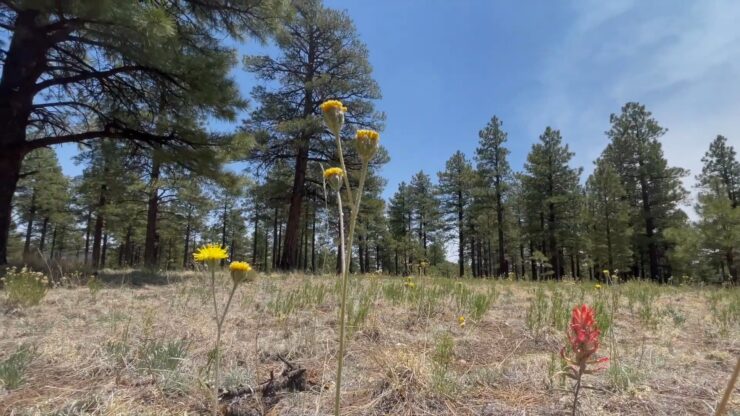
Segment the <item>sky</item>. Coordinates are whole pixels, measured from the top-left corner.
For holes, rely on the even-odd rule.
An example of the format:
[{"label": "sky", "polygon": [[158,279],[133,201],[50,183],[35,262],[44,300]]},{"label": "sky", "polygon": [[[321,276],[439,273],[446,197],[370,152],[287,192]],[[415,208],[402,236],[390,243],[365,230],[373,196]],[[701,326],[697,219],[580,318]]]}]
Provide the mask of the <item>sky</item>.
[{"label": "sky", "polygon": [[[608,143],[604,133],[609,127],[609,114],[618,113],[624,103],[639,100],[668,131],[661,141],[669,164],[691,170],[684,182],[690,188],[701,167],[701,157],[716,134],[723,134],[736,149],[740,147],[740,29],[740,2],[734,0],[698,1],[667,0],[643,1],[632,0],[536,1],[450,0],[326,0],[326,6],[346,10],[354,21],[361,39],[367,44],[375,76],[384,96],[375,105],[388,116],[381,140],[392,159],[380,172],[388,181],[384,196],[393,195],[400,181],[407,181],[421,169],[436,181],[436,173],[444,168],[445,161],[458,149],[472,159],[479,133],[494,114],[504,122],[513,170],[521,170],[529,149],[548,125],[560,130],[564,140],[575,154],[572,164],[591,172],[593,161]],[[59,148],[62,165],[67,174],[78,174],[81,168],[69,161],[76,148],[70,145]],[[246,97],[255,84],[253,77],[238,67],[232,73]],[[265,49],[254,43],[246,43],[238,48],[243,55],[257,53]],[[213,129],[226,130],[238,126],[219,123]]]}]

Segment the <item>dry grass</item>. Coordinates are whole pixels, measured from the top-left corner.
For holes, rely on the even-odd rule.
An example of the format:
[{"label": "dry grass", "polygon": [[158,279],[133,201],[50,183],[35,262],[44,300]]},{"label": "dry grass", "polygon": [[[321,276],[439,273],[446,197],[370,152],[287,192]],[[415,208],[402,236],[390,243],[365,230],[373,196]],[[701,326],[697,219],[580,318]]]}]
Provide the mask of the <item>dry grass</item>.
[{"label": "dry grass", "polygon": [[[357,319],[346,358],[343,413],[349,415],[495,415],[569,414],[570,386],[551,370],[560,364],[553,358],[563,342],[562,331],[554,328],[548,317],[537,337],[527,328],[526,317],[535,286],[544,288],[549,297],[555,287],[564,295],[568,308],[577,302],[610,298],[613,288],[593,289],[592,285],[567,283],[561,285],[466,280],[460,285],[441,279],[417,279],[416,293],[404,288],[402,278],[354,277],[352,286],[357,312],[365,302],[367,317]],[[87,287],[52,289],[39,306],[23,309],[4,306],[0,318],[0,361],[25,343],[37,349],[20,388],[0,392],[0,414],[27,415],[173,415],[205,413],[208,402],[209,357],[215,332],[207,290],[197,274],[150,275],[102,273],[104,287],[93,296]],[[613,340],[605,333],[601,354],[617,353],[616,367],[584,379],[588,387],[581,396],[580,415],[711,415],[740,351],[740,324],[735,320],[720,322],[711,317],[725,305],[739,300],[738,289],[660,288],[627,284],[620,287],[619,309],[614,317]],[[334,277],[267,276],[240,289],[225,325],[223,369],[227,386],[255,385],[283,368],[279,356],[307,368],[312,387],[306,391],[283,393],[269,410],[255,403],[256,414],[285,415],[330,415],[336,350],[336,294]],[[455,295],[463,287],[473,293],[489,293],[493,285],[498,296],[479,321],[468,317],[465,328],[458,327],[458,315],[471,316],[467,301]],[[650,301],[652,322],[635,294],[650,290],[658,296]],[[446,333],[454,344],[450,355],[438,352]],[[729,414],[740,412],[740,398],[736,389]]]}]

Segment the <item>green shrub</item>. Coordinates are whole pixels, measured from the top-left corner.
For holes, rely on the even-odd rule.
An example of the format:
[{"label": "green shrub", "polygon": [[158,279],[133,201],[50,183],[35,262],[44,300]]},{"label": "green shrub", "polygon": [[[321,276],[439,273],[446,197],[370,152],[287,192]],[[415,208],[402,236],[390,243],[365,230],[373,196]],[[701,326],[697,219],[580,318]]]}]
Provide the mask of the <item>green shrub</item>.
[{"label": "green shrub", "polygon": [[35,353],[35,348],[25,344],[18,347],[18,349],[2,362],[0,362],[0,385],[9,390],[17,388],[23,383],[26,370]]},{"label": "green shrub", "polygon": [[2,280],[7,293],[9,302],[24,307],[38,305],[45,296],[49,287],[49,279],[42,273],[32,271],[24,267],[19,270],[11,266],[7,271],[6,275]]}]

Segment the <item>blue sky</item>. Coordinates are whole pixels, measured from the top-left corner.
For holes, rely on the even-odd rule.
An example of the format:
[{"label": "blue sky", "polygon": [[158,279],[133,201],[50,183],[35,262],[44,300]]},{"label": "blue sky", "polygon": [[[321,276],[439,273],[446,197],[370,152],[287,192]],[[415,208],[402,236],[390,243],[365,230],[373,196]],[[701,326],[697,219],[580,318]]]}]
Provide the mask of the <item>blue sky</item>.
[{"label": "blue sky", "polygon": [[[392,195],[398,183],[422,169],[434,177],[454,151],[461,150],[472,158],[477,141],[477,134],[494,114],[501,118],[508,133],[512,168],[520,170],[531,145],[548,124],[559,130],[576,155],[572,164],[590,171],[592,163],[607,143],[604,133],[608,128],[609,113],[617,112],[625,102],[635,100],[647,105],[659,122],[669,129],[663,140],[666,155],[670,163],[693,171],[685,182],[689,187],[701,166],[700,158],[716,134],[724,134],[736,148],[740,147],[740,13],[740,1],[623,0],[599,1],[388,0],[362,1],[327,0],[328,7],[347,9],[368,49],[374,73],[384,95],[376,107],[388,115],[381,141],[388,148],[392,161],[380,172],[389,180],[385,195]],[[81,170],[68,159],[75,151],[72,145],[59,149],[65,172],[76,175]],[[255,82],[239,68],[233,72],[246,96]],[[257,53],[259,46],[251,43],[239,46],[242,54]],[[231,127],[219,124],[219,130]]]}]

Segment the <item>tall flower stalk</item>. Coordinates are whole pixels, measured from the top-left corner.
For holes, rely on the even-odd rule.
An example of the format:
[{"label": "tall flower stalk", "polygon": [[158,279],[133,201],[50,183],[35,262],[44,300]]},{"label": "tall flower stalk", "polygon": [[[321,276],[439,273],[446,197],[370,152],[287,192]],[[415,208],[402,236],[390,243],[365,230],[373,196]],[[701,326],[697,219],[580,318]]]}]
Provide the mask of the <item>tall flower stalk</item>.
[{"label": "tall flower stalk", "polygon": [[229,266],[232,284],[227,301],[222,311],[219,312],[216,285],[216,269],[219,265],[220,261],[226,259],[228,255],[225,249],[218,245],[211,245],[200,247],[193,255],[195,260],[206,264],[210,272],[210,286],[213,303],[214,313],[214,320],[216,324],[216,336],[214,350],[214,384],[212,390],[212,414],[215,416],[219,414],[218,403],[218,390],[220,383],[221,352],[220,347],[223,325],[235,293],[240,284],[252,280],[254,276],[251,266],[247,262],[234,261]]},{"label": "tall flower stalk", "polygon": [[[348,294],[349,267],[355,228],[360,206],[365,182],[370,161],[378,150],[379,134],[372,130],[358,130],[355,139],[356,149],[362,163],[356,197],[354,196],[349,180],[345,163],[341,137],[341,133],[347,108],[340,102],[336,100],[329,100],[320,105],[328,129],[334,134],[336,143],[340,167],[327,169],[324,173],[325,179],[330,179],[329,182],[337,194],[340,224],[341,276],[341,291],[339,325],[339,346],[335,393],[335,415],[340,416],[341,384],[345,347],[346,306]],[[345,241],[344,234],[343,207],[340,190],[342,181],[345,189],[346,199],[350,214],[349,232]]]},{"label": "tall flower stalk", "polygon": [[575,416],[578,403],[578,398],[581,387],[582,376],[585,374],[592,374],[602,369],[600,368],[589,368],[590,365],[606,362],[608,358],[593,359],[593,355],[598,351],[600,332],[597,326],[593,309],[584,303],[579,307],[577,306],[573,309],[570,324],[567,331],[568,345],[561,350],[561,357],[569,364],[565,371],[565,375],[571,378],[575,381],[572,415]]}]

